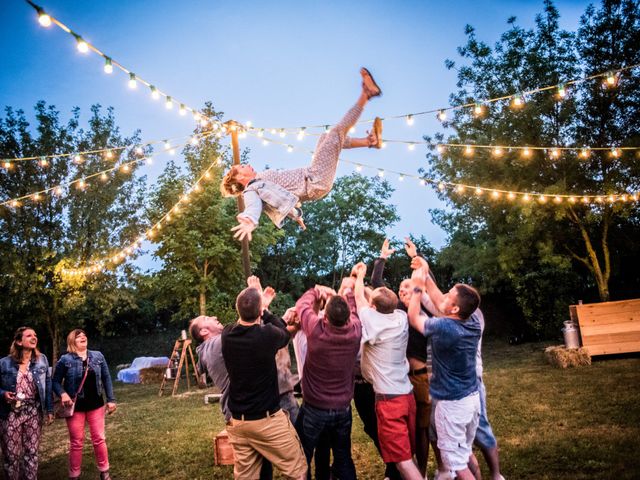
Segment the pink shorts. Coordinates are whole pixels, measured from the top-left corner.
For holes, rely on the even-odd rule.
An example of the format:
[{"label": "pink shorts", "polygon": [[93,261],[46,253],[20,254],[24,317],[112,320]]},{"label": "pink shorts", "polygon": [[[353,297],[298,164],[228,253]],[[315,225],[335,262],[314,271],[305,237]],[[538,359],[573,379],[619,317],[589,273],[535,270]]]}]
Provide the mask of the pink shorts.
[{"label": "pink shorts", "polygon": [[378,425],[378,435],[382,457],[385,463],[395,463],[412,459],[415,449],[416,405],[413,392],[388,399],[376,399],[376,410]]}]

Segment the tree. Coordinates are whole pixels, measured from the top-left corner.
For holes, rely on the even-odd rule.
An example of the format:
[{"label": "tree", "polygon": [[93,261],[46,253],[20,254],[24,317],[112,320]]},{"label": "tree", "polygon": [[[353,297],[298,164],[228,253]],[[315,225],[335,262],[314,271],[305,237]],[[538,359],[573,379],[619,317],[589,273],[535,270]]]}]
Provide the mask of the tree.
[{"label": "tree", "polygon": [[[100,180],[96,177],[82,185],[76,184],[60,192],[53,192],[37,197],[29,194],[86,177],[110,167],[122,157],[133,161],[136,155],[131,149],[113,150],[112,159],[100,154],[85,154],[81,161],[71,162],[72,157],[62,157],[41,161],[14,162],[0,172],[0,190],[3,199],[28,196],[17,204],[0,206],[0,258],[2,275],[0,289],[5,295],[0,305],[1,313],[12,329],[21,324],[45,327],[52,341],[52,357],[56,359],[65,327],[98,324],[114,301],[119,301],[113,290],[121,283],[114,272],[104,272],[89,278],[72,278],[63,274],[64,267],[82,266],[95,259],[108,255],[114,246],[131,243],[133,234],[139,231],[141,220],[139,212],[144,196],[144,178],[137,179],[130,174],[113,173]],[[39,101],[35,108],[36,125],[32,129],[21,110],[6,109],[4,118],[0,120],[0,157],[7,158],[53,155],[103,149],[107,147],[131,147],[139,142],[139,132],[128,138],[121,136],[111,108],[104,113],[99,105],[93,105],[87,131],[79,126],[79,109],[74,109],[70,121],[62,125],[56,108]],[[92,299],[99,310],[81,312],[85,303]]]},{"label": "tree", "polygon": [[[566,317],[566,305],[585,294],[581,285],[595,285],[601,300],[608,300],[612,253],[610,239],[612,227],[632,228],[628,219],[635,216],[631,207],[621,202],[586,205],[580,203],[515,204],[506,198],[500,201],[474,197],[468,192],[443,191],[440,196],[453,208],[453,212],[434,211],[434,220],[450,233],[449,243],[440,256],[441,265],[455,264],[454,275],[475,281],[485,291],[515,292],[518,303],[527,321],[537,331],[554,331],[560,319]],[[577,151],[581,146],[638,145],[638,80],[629,73],[621,75],[616,90],[602,90],[602,79],[568,86],[569,96],[560,102],[556,91],[533,94],[525,98],[525,108],[514,109],[505,101],[484,105],[484,116],[476,117],[471,109],[457,109],[450,124],[456,131],[446,142],[461,144],[575,146],[576,150],[554,159],[547,152],[535,151],[529,158],[509,149],[499,158],[477,151],[470,157],[461,149],[449,149],[441,155],[428,154],[431,166],[425,173],[434,179],[500,189],[544,193],[552,199],[555,194],[568,192],[596,195],[638,191],[638,158],[631,155],[615,158],[607,152],[593,152],[588,159],[580,158]],[[467,26],[467,43],[458,51],[467,64],[458,68],[458,91],[450,97],[453,104],[472,103],[484,98],[493,98],[533,89],[540,86],[561,84],[572,79],[638,63],[640,49],[637,1],[605,2],[600,10],[587,9],[577,34],[561,30],[558,23],[559,13],[550,1],[546,1],[544,13],[537,16],[535,28],[528,30],[518,27],[515,18],[509,18],[510,28],[492,48],[477,39],[473,27]],[[575,268],[575,258],[592,273],[591,279]],[[456,68],[455,62],[447,61],[448,68]],[[608,41],[609,51],[600,43]]]},{"label": "tree", "polygon": [[[234,316],[233,303],[237,292],[245,286],[241,262],[241,243],[234,239],[230,230],[237,222],[235,218],[237,214],[235,201],[221,197],[219,187],[223,170],[230,165],[217,137],[206,136],[196,145],[185,147],[186,173],[173,163],[169,164],[160,177],[157,188],[152,194],[147,216],[149,222],[154,223],[180,199],[179,207],[171,211],[172,220],[163,227],[156,240],[157,248],[154,254],[162,263],[162,268],[153,274],[156,290],[164,292],[159,298],[159,307],[175,310],[174,320],[179,321],[213,312],[220,318],[229,320]],[[250,245],[254,263],[259,262],[265,245],[273,242],[276,236],[274,228],[265,223],[256,232]],[[202,191],[187,193],[208,168],[209,174],[196,188]],[[203,113],[211,118],[221,118],[208,103]],[[195,133],[203,134],[199,128]]]},{"label": "tree", "polygon": [[378,253],[385,236],[385,231],[399,219],[395,206],[387,204],[393,189],[388,182],[354,173],[337,179],[330,193],[320,201],[304,204],[303,208],[307,231],[302,231],[292,223],[285,225],[283,238],[267,249],[257,270],[264,281],[280,291],[288,292],[293,295],[300,295],[306,287],[316,283],[323,283],[336,287],[341,278],[348,273],[352,266],[359,261],[370,261]]}]

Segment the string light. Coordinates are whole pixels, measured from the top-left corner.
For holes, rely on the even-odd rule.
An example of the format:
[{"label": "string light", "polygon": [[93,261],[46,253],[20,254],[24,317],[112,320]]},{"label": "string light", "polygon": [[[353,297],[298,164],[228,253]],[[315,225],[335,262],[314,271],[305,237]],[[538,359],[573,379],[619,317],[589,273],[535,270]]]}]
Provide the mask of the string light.
[{"label": "string light", "polygon": [[42,157],[39,162],[41,167],[46,167],[50,164],[49,163],[46,157]]},{"label": "string light", "polygon": [[111,74],[113,73],[113,67],[111,58],[107,57],[105,57],[104,73]]},{"label": "string light", "polygon": [[4,161],[3,164],[3,166],[7,171],[11,169],[12,165],[13,164],[9,161]]},{"label": "string light", "polygon": [[378,172],[378,177],[383,178],[385,173],[383,169],[382,171],[381,168]]},{"label": "string light", "polygon": [[112,151],[111,150],[107,150],[104,155],[106,159],[112,159],[114,155]]},{"label": "string light", "polygon": [[446,111],[443,109],[438,112],[437,118],[442,122],[446,120],[447,116]]},{"label": "string light", "polygon": [[38,7],[37,9],[38,13],[38,20],[40,25],[44,27],[48,27],[51,26],[52,22],[51,17],[47,14],[42,9]]},{"label": "string light", "polygon": [[557,97],[561,100],[565,98],[566,98],[567,93],[566,86],[565,88],[564,84],[562,84],[558,86]]},{"label": "string light", "polygon": [[444,153],[445,149],[444,145],[438,144],[436,147],[437,152],[440,154]]},{"label": "string light", "polygon": [[551,157],[558,159],[560,155],[560,150],[558,148],[554,148],[552,149],[551,150]]},{"label": "string light", "polygon": [[129,73],[129,78],[128,85],[130,89],[135,89],[137,88],[137,84],[136,77],[134,73]]},{"label": "string light", "polygon": [[72,34],[75,36],[76,40],[76,46],[78,51],[82,53],[88,53],[89,49],[88,44],[79,35],[75,34]]},{"label": "string light", "polygon": [[522,155],[526,158],[530,157],[531,155],[531,150],[529,148],[525,147],[522,151]]},{"label": "string light", "polygon": [[606,85],[610,87],[612,87],[616,85],[616,79],[617,81],[616,73],[614,72],[610,72],[608,73],[607,74],[606,81]]},{"label": "string light", "polygon": [[414,124],[414,120],[413,115],[407,115],[406,120],[406,122],[408,126],[412,126]]},{"label": "string light", "polygon": [[590,155],[590,150],[587,148],[582,148],[580,152],[580,157],[584,159],[588,158]]},{"label": "string light", "polygon": [[186,109],[184,104],[180,104],[179,110],[179,114],[182,116],[186,115]]},{"label": "string light", "polygon": [[501,147],[495,147],[492,152],[495,157],[500,157],[503,153],[503,151]]},{"label": "string light", "polygon": [[464,152],[466,156],[472,156],[474,151],[472,147],[468,145],[465,148]]},{"label": "string light", "polygon": [[103,180],[101,181],[106,182],[108,179],[108,174],[107,176],[106,172],[102,172],[100,176],[100,180]]},{"label": "string light", "polygon": [[512,105],[515,109],[522,107],[524,103],[522,96],[518,95],[517,95],[513,98]]},{"label": "string light", "polygon": [[415,143],[410,143],[408,146],[408,150],[412,151],[415,150]]},{"label": "string light", "polygon": [[476,104],[474,107],[474,113],[476,117],[479,117],[483,115],[484,111],[484,109],[482,105],[480,104]]},{"label": "string light", "polygon": [[305,135],[305,132],[306,128],[302,127],[304,128],[301,128],[297,136],[298,141],[299,140],[303,140]]},{"label": "string light", "polygon": [[159,97],[160,96],[156,87],[152,85],[150,87],[152,99],[157,100]]},{"label": "string light", "polygon": [[166,109],[172,109],[173,107],[173,102],[171,96],[167,96],[166,98],[165,105]]}]

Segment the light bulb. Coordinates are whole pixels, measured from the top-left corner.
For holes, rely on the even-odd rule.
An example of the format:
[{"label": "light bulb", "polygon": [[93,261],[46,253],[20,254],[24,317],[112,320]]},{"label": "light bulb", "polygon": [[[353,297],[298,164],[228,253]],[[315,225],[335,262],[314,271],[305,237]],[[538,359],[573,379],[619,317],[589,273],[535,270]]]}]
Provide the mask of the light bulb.
[{"label": "light bulb", "polygon": [[76,45],[79,52],[83,53],[87,53],[89,50],[88,44],[81,37],[76,35],[76,39],[77,43]]},{"label": "light bulb", "polygon": [[49,163],[46,157],[41,157],[40,162],[39,162],[42,167],[46,167],[50,164]]},{"label": "light bulb", "polygon": [[606,83],[608,86],[614,86],[616,83],[616,75],[614,72],[609,72],[611,73],[607,74]]},{"label": "light bulb", "polygon": [[574,203],[576,203],[576,198],[574,196],[570,196],[568,200],[569,200],[569,202],[573,204]]},{"label": "light bulb", "polygon": [[135,149],[135,153],[138,155],[142,155],[144,154],[144,150],[141,146],[137,146]]},{"label": "light bulb", "polygon": [[356,171],[361,172],[362,172],[363,167],[361,165],[357,165],[356,167]]},{"label": "light bulb", "polygon": [[473,149],[472,147],[467,145],[465,148],[464,152],[466,156],[470,156],[473,155]]},{"label": "light bulb", "polygon": [[514,192],[509,192],[507,196],[509,200],[514,200],[516,196]]},{"label": "light bulb", "polygon": [[268,146],[269,144],[268,140],[264,139],[262,142],[263,147],[264,146]]},{"label": "light bulb", "polygon": [[521,96],[516,96],[513,101],[513,103],[512,103],[515,108],[518,108],[522,106],[524,102]]},{"label": "light bulb", "polygon": [[620,156],[620,150],[616,148],[613,148],[611,151],[611,156],[615,158],[621,157]]},{"label": "light bulb", "polygon": [[438,187],[439,190],[442,191],[445,189],[445,184],[443,182],[439,182]]},{"label": "light bulb", "polygon": [[289,153],[293,152],[293,148],[290,144],[288,147],[287,145],[287,150]]},{"label": "light bulb", "polygon": [[128,85],[130,89],[134,89],[137,88],[137,84],[136,77],[134,73],[129,73],[129,78]]},{"label": "light bulb", "polygon": [[164,142],[164,148],[165,150],[169,150],[171,147],[170,141],[166,140]]},{"label": "light bulb", "polygon": [[419,186],[424,186],[426,185],[426,181],[424,179],[420,179],[419,184],[421,185]]},{"label": "light bulb", "polygon": [[32,200],[37,202],[38,201],[42,198],[41,197],[39,193],[34,193],[31,198],[32,198]]},{"label": "light bulb", "polygon": [[299,140],[303,140],[303,139],[305,135],[305,128],[301,128],[297,136],[298,141]]},{"label": "light bulb", "polygon": [[173,105],[173,102],[171,96],[167,96],[166,98],[165,105],[166,109],[172,109]]},{"label": "light bulb", "polygon": [[500,197],[500,192],[499,192],[495,190],[493,191],[492,192],[492,198],[496,199]]},{"label": "light bulb", "polygon": [[48,27],[51,25],[52,21],[50,16],[44,12],[45,11],[40,10],[38,18],[39,24],[44,27]]},{"label": "light bulb", "polygon": [[198,145],[199,141],[197,137],[196,136],[192,136],[190,140],[190,143],[195,146],[196,145]]},{"label": "light bulb", "polygon": [[554,202],[556,203],[560,203],[562,202],[562,198],[559,196],[555,196],[554,198]]},{"label": "light bulb", "polygon": [[437,116],[439,121],[445,121],[447,117],[446,111],[444,110],[440,110]]},{"label": "light bulb", "polygon": [[100,179],[103,181],[106,181],[108,179],[108,175],[104,172],[100,175]]},{"label": "light bulb", "polygon": [[284,129],[280,129],[279,135],[282,139],[283,138],[286,136],[286,133]]},{"label": "light bulb", "polygon": [[530,157],[531,155],[531,150],[528,148],[524,148],[522,152],[523,156],[526,157]]},{"label": "light bulb", "polygon": [[157,100],[159,97],[160,96],[158,91],[156,87],[152,85],[150,87],[151,93],[151,97],[155,100]]},{"label": "light bulb", "polygon": [[502,148],[498,147],[495,147],[493,150],[493,155],[497,157],[501,156],[503,152]]},{"label": "light bulb", "polygon": [[476,195],[482,195],[483,192],[481,188],[477,187],[475,190]]},{"label": "light bulb", "polygon": [[105,157],[108,159],[112,159],[113,157],[113,152],[111,150],[107,150],[105,153]]},{"label": "light bulb", "polygon": [[383,170],[379,170],[377,174],[380,178],[384,177],[384,172]]},{"label": "light bulb", "polygon": [[11,169],[12,165],[11,162],[7,161],[3,162],[3,167],[7,170]]},{"label": "light bulb", "polygon": [[584,159],[588,158],[590,156],[590,152],[588,148],[583,148],[580,153],[580,157]]},{"label": "light bulb", "polygon": [[456,188],[456,192],[461,193],[463,193],[465,189],[466,188],[462,185],[458,185]]},{"label": "light bulb", "polygon": [[414,119],[412,115],[407,115],[406,120],[406,122],[408,126],[412,126],[414,123]]},{"label": "light bulb", "polygon": [[184,104],[180,104],[179,113],[182,116],[186,115],[186,109]]},{"label": "light bulb", "polygon": [[110,74],[113,72],[112,60],[108,57],[105,57],[105,61],[104,70],[105,73]]},{"label": "light bulb", "polygon": [[558,90],[557,95],[559,99],[563,99],[565,98],[567,93],[566,89],[564,85],[560,85],[558,88]]},{"label": "light bulb", "polygon": [[153,159],[151,157],[147,157],[145,161],[145,162],[147,165],[151,165],[153,163]]},{"label": "light bulb", "polygon": [[480,116],[483,114],[484,109],[482,105],[480,104],[476,104],[474,107],[474,114],[479,117]]},{"label": "light bulb", "polygon": [[415,144],[411,143],[408,145],[408,149],[411,151],[415,150]]},{"label": "light bulb", "polygon": [[540,203],[546,203],[547,199],[545,195],[540,195],[538,199]]},{"label": "light bulb", "polygon": [[528,202],[530,199],[530,195],[527,193],[526,192],[523,196],[523,201]]},{"label": "light bulb", "polygon": [[199,122],[200,118],[201,118],[201,114],[200,116],[199,112],[194,112],[193,115],[194,120],[197,122]]},{"label": "light bulb", "polygon": [[437,152],[440,154],[441,154],[445,151],[445,147],[443,145],[439,144],[438,144],[436,148]]},{"label": "light bulb", "polygon": [[175,148],[171,148],[169,151],[169,154],[173,156],[176,154],[176,150]]},{"label": "light bulb", "polygon": [[260,129],[257,134],[258,137],[262,138],[264,135],[264,130],[262,129]]},{"label": "light bulb", "polygon": [[63,192],[63,190],[61,186],[58,186],[54,188],[54,194],[58,196],[61,196]]},{"label": "light bulb", "polygon": [[130,168],[129,164],[125,164],[127,163],[123,164],[122,163],[121,170],[122,172],[127,173],[130,171]]},{"label": "light bulb", "polygon": [[551,151],[551,156],[554,158],[559,158],[560,154],[560,150],[556,148],[553,148]]},{"label": "light bulb", "polygon": [[404,182],[404,175],[400,175],[398,178],[398,181],[402,182],[403,180]]}]

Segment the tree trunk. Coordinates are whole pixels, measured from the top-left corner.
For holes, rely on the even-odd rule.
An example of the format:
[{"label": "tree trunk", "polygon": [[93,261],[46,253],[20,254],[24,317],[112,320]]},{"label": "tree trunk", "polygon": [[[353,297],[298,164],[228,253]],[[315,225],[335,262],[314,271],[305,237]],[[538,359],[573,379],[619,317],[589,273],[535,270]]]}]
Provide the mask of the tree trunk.
[{"label": "tree trunk", "polygon": [[599,260],[598,255],[585,225],[582,220],[573,209],[569,209],[570,217],[579,228],[585,247],[587,253],[587,257],[582,257],[572,252],[573,257],[585,264],[595,278],[599,295],[601,301],[609,301],[610,297],[609,287],[610,271],[610,252],[608,246],[608,235],[611,215],[609,210],[605,210],[602,220],[602,250],[601,254],[603,259],[604,269],[603,269]]},{"label": "tree trunk", "polygon": [[204,284],[201,284],[199,290],[199,315],[206,315],[206,288]]}]

